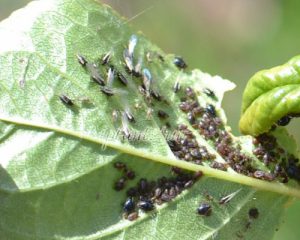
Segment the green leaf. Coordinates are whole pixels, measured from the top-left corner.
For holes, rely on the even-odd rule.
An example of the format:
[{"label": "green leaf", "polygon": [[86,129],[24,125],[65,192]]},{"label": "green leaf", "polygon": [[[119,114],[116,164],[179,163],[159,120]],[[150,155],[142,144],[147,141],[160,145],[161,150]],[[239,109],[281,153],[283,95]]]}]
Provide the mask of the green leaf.
[{"label": "green leaf", "polygon": [[[233,163],[226,172],[211,168],[209,159],[200,165],[176,159],[167,142],[167,137],[162,130],[167,122],[156,116],[159,109],[168,112],[171,133],[179,124],[186,123],[196,137],[197,142],[208,149],[209,153],[216,155],[216,160],[224,163],[229,160],[224,158],[216,150],[216,142],[211,139],[207,140],[188,123],[186,115],[178,107],[185,88],[191,86],[197,94],[197,99],[202,107],[212,103],[225,125],[226,121],[221,105],[224,92],[233,89],[234,85],[228,81],[196,70],[189,72],[180,70],[173,64],[174,56],[165,54],[139,33],[137,46],[134,54],[135,58],[143,56],[143,67],[149,69],[154,79],[153,88],[160,92],[166,101],[151,103],[137,91],[141,80],[127,73],[124,68],[123,52],[133,32],[113,10],[92,0],[45,0],[33,2],[0,24],[0,82],[0,153],[1,157],[0,188],[0,210],[1,216],[0,239],[142,239],[230,239],[234,238],[255,239],[270,239],[279,225],[284,206],[291,196],[300,196],[300,192],[293,182],[288,185],[263,181],[235,172]],[[128,181],[126,189],[136,185],[140,177],[155,181],[163,176],[172,177],[169,165],[192,171],[203,171],[204,176],[190,188],[185,190],[172,201],[156,207],[155,211],[148,213],[139,212],[139,219],[131,222],[122,217],[122,205],[126,199],[126,190],[117,192],[113,188],[115,181],[123,175],[112,166],[119,161],[126,163],[137,175],[135,181]],[[99,59],[109,51],[113,52],[111,60],[114,66],[126,76],[131,84],[126,87],[114,82],[114,88],[127,92],[127,96],[118,95],[109,97],[101,92],[98,85],[90,80],[88,72],[78,63],[76,55],[80,53],[89,61],[99,63]],[[122,111],[129,106],[137,122],[128,125],[130,132],[142,136],[141,140],[126,140],[118,130],[123,126],[120,120],[113,121],[112,113],[115,109]],[[270,169],[252,154],[253,149],[252,138],[248,136],[237,138],[232,136],[233,146],[240,146],[242,152],[249,157],[251,166],[266,171]],[[203,217],[196,214],[197,206],[206,201],[212,205],[212,216]],[[62,93],[72,99],[74,106],[66,106],[59,99]],[[219,199],[232,193],[237,193],[229,203],[219,204]],[[257,219],[250,219],[247,212],[252,208],[257,208],[260,214]],[[183,89],[179,95],[171,90],[179,78]],[[207,87],[216,94],[213,99],[202,92]],[[148,62],[145,56],[150,52],[155,53],[153,62]],[[153,117],[146,115],[150,107],[154,109]],[[289,152],[295,154],[295,145],[290,145]],[[99,71],[105,75],[105,67],[99,65]],[[286,131],[278,134],[287,138]],[[222,129],[231,132],[227,125]],[[164,61],[160,61],[159,55],[164,56]],[[207,194],[211,195],[212,200],[207,198]]]},{"label": "green leaf", "polygon": [[255,74],[249,81],[243,94],[242,111],[242,115],[240,121],[240,131],[245,134],[255,135],[255,136],[269,131],[274,124],[283,117],[290,115],[296,115],[300,113],[300,108],[299,99],[300,90],[299,86],[300,82],[300,56],[296,56],[287,63],[281,66],[275,67],[271,69],[261,71]]}]

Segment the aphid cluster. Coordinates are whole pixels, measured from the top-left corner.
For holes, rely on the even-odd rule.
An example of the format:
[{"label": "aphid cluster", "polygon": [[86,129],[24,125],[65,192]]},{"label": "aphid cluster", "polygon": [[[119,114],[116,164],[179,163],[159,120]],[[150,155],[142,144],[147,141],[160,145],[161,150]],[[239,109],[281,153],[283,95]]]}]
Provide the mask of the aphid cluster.
[{"label": "aphid cluster", "polygon": [[147,179],[143,178],[140,179],[135,187],[132,187],[127,190],[127,198],[123,206],[123,213],[124,218],[131,221],[136,219],[139,215],[139,209],[143,212],[147,212],[155,210],[156,206],[170,201],[178,195],[184,190],[191,187],[202,175],[202,172],[192,173],[188,173],[180,169],[176,168],[172,168],[172,172],[174,173],[175,177],[162,177],[154,181],[148,181]]},{"label": "aphid cluster", "polygon": [[120,191],[124,189],[128,180],[133,180],[135,177],[135,172],[133,170],[129,169],[125,163],[121,162],[115,162],[114,164],[114,168],[115,168],[122,172],[122,177],[119,178],[114,184],[114,188],[116,191]]},{"label": "aphid cluster", "polygon": [[[132,113],[131,107],[129,105],[127,99],[132,89],[124,90],[114,84],[116,78],[125,87],[131,87],[134,85],[130,85],[130,81],[135,81],[136,78],[139,81],[138,86],[139,91],[146,100],[147,107],[153,110],[153,100],[162,101],[167,102],[160,94],[150,70],[143,65],[143,60],[144,56],[141,55],[135,58],[135,49],[138,42],[138,38],[136,35],[132,35],[129,40],[127,45],[123,51],[124,70],[117,69],[116,65],[113,65],[114,60],[112,56],[114,52],[111,50],[104,54],[100,60],[100,67],[99,64],[89,62],[86,58],[79,54],[77,54],[77,59],[79,63],[86,71],[90,76],[93,81],[99,85],[100,91],[108,97],[110,101],[116,101],[120,106],[119,110],[112,110],[113,119],[116,123],[121,118],[121,124],[119,125],[123,134],[126,139],[131,140],[133,135],[130,129],[130,123],[135,123],[135,119]],[[157,115],[161,120],[165,120],[170,116],[164,110],[160,109],[157,111]],[[151,54],[161,61],[164,61],[163,57],[158,53],[152,52]],[[147,119],[151,118],[150,117],[147,110]],[[146,59],[151,55],[147,54]],[[106,76],[102,73],[106,71]],[[169,126],[171,124],[165,123]],[[128,72],[125,75],[124,72]],[[127,77],[128,74],[130,78]]]},{"label": "aphid cluster", "polygon": [[[217,169],[225,171],[229,167],[239,173],[263,180],[272,181],[278,178],[283,182],[289,181],[287,176],[300,181],[300,168],[297,159],[291,155],[289,155],[280,163],[275,165],[276,161],[285,151],[277,145],[275,138],[264,134],[255,139],[254,143],[257,145],[253,152],[256,156],[268,166],[271,162],[274,166],[272,172],[267,172],[253,167],[253,161],[251,158],[241,151],[240,145],[235,143],[230,134],[226,131],[221,119],[218,115],[214,105],[210,104],[201,107],[197,100],[196,95],[192,88],[187,87],[179,105],[180,110],[186,114],[187,120],[195,130],[197,130],[206,140],[210,140],[214,145],[217,151],[226,162],[222,163],[215,161],[211,161],[210,166]],[[184,141],[175,140],[169,141],[169,145],[175,155],[180,159],[188,161],[193,161],[194,163],[201,164],[199,152],[194,149],[197,144],[195,137],[185,124],[184,127],[179,127],[184,131],[186,138]],[[210,90],[205,88],[204,93],[213,98],[216,95]],[[212,156],[208,159],[215,160]]]},{"label": "aphid cluster", "polygon": [[256,146],[253,150],[253,154],[266,165],[271,167],[273,170],[270,174],[262,171],[256,171],[254,177],[265,179],[267,178],[272,179],[279,178],[283,183],[287,183],[290,178],[300,181],[300,171],[299,160],[294,157],[293,155],[288,153],[278,145],[276,138],[270,134],[263,134],[253,139],[253,144]]},{"label": "aphid cluster", "polygon": [[[250,162],[251,164],[251,159],[242,153],[241,154],[240,148],[234,146],[232,139],[229,133],[227,133],[225,129],[221,119],[217,116],[217,112],[213,104],[209,104],[204,107],[200,106],[199,102],[197,101],[196,94],[191,87],[187,87],[185,91],[185,96],[181,98],[181,102],[178,107],[187,115],[187,119],[191,126],[201,134],[207,140],[211,140],[214,144],[218,153],[225,159],[226,163],[223,163],[215,161],[211,162],[210,166],[222,170],[227,170],[228,167],[231,167],[235,170],[240,173],[248,174],[251,169]],[[214,93],[209,89],[209,95],[214,96]],[[182,159],[182,156],[178,156],[178,154],[174,154],[180,159]],[[210,157],[210,160],[214,160],[214,157]]]},{"label": "aphid cluster", "polygon": [[[166,139],[175,156],[179,159],[201,165],[205,161],[210,161],[211,167],[225,171],[230,167],[237,172],[260,179],[271,181],[278,177],[282,178],[282,182],[287,182],[288,176],[300,181],[300,171],[298,160],[290,155],[283,159],[282,163],[275,165],[273,173],[265,172],[252,166],[252,159],[241,151],[241,147],[237,144],[226,130],[214,104],[200,105],[194,90],[189,86],[183,90],[178,77],[172,90],[177,94],[184,92],[179,105],[180,110],[185,113],[187,120],[191,127],[212,144],[226,162],[216,162],[216,156],[208,152],[207,148],[199,144],[194,134],[187,125],[181,124],[176,127],[180,134],[178,138]],[[138,81],[138,90],[145,100],[147,107],[147,119],[151,118],[154,111],[159,120],[171,128],[170,124],[166,119],[171,119],[169,111],[155,107],[155,101],[169,103],[159,92],[155,77],[148,68],[143,65],[144,56],[135,57],[135,49],[138,42],[138,37],[133,34],[123,52],[123,60],[125,69],[119,70],[113,65],[112,50],[105,54],[100,60],[100,64],[105,71],[100,72],[98,64],[88,62],[83,56],[77,55],[78,61],[89,74],[91,78],[99,87],[99,92],[106,95],[110,101],[117,100],[122,105],[119,110],[111,110],[114,122],[121,118],[121,127],[123,135],[128,139],[133,135],[129,126],[137,121],[127,101],[127,96],[131,89],[127,90],[120,89],[120,85],[124,88],[130,88],[132,85],[130,81]],[[203,173],[191,174],[177,168],[172,168],[172,172],[177,176],[170,178],[163,177],[155,181],[150,181],[141,177],[136,186],[127,190],[127,198],[123,206],[124,218],[131,221],[137,219],[140,211],[147,212],[154,210],[156,206],[173,199],[184,190],[192,186]],[[263,137],[259,137],[256,150],[254,148],[254,154],[267,165],[273,163],[282,150],[276,146],[276,140]],[[117,162],[114,167],[122,172],[122,176],[114,183],[115,190],[120,191],[126,188],[126,183],[135,178],[135,173],[123,163]],[[202,203],[197,210],[199,215],[209,216],[213,210],[208,203]],[[186,62],[180,57],[175,57],[173,62],[178,69],[182,71],[187,68]],[[202,93],[213,100],[217,100],[215,93],[210,89],[204,88]],[[227,204],[236,193],[221,198],[218,204]],[[71,106],[73,101],[63,94],[60,99],[67,105]],[[277,125],[286,125],[290,120],[290,115],[278,121]],[[149,64],[154,60],[153,54],[147,53],[146,58]],[[159,54],[155,56],[163,62],[163,57]],[[119,80],[119,88],[116,87],[115,78]]]},{"label": "aphid cluster", "polygon": [[191,130],[189,130],[187,126],[183,124],[181,124],[177,127],[182,136],[175,139],[172,139],[168,140],[169,147],[177,158],[197,164],[202,164],[203,161],[215,159],[215,155],[209,153],[206,147],[199,144],[198,143],[195,136]]}]

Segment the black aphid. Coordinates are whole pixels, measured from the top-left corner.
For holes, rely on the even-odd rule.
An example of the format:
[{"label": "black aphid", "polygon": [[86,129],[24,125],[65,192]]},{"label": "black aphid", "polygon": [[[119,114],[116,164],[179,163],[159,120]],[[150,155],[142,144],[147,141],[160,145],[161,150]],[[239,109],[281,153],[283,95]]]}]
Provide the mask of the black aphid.
[{"label": "black aphid", "polygon": [[162,99],[161,95],[156,91],[152,90],[149,92],[151,92],[151,96],[157,100],[157,101],[161,101]]},{"label": "black aphid", "polygon": [[187,112],[192,109],[192,107],[190,103],[188,102],[182,102],[179,104],[179,108],[184,112]]},{"label": "black aphid", "polygon": [[162,110],[158,110],[158,113],[157,114],[159,118],[164,119],[168,118],[169,116],[167,113]]},{"label": "black aphid", "polygon": [[142,73],[142,58],[140,57],[137,64],[135,66],[133,70],[133,72],[132,72],[135,77],[140,77]]},{"label": "black aphid", "polygon": [[60,99],[65,105],[72,106],[74,105],[73,101],[68,97],[65,95],[63,94],[59,96]]},{"label": "black aphid", "polygon": [[100,85],[103,86],[105,85],[105,81],[101,75],[100,74],[97,68],[97,66],[98,65],[94,64],[87,63],[86,65],[89,72],[91,76],[91,79]]},{"label": "black aphid", "polygon": [[79,54],[75,55],[77,56],[78,61],[81,65],[85,67],[87,63],[87,60],[81,55]]},{"label": "black aphid", "polygon": [[135,47],[137,43],[138,39],[136,35],[132,35],[130,38],[128,45],[128,48],[125,49],[123,53],[123,56],[127,70],[131,73],[134,71],[133,56]]},{"label": "black aphid", "polygon": [[122,123],[122,131],[125,137],[128,138],[130,137],[130,132],[128,126],[128,118],[126,113],[124,112],[122,112],[122,119],[121,117]]},{"label": "black aphid", "polygon": [[286,172],[290,178],[294,179],[298,181],[300,181],[300,167],[296,165],[297,164],[293,162],[289,162],[286,168]]},{"label": "black aphid", "polygon": [[152,202],[148,200],[143,200],[145,201],[141,201],[138,203],[138,207],[142,210],[146,212],[151,211],[154,209],[154,206]]},{"label": "black aphid", "polygon": [[122,177],[120,179],[116,181],[114,185],[114,189],[117,191],[120,191],[124,189],[126,182],[126,178]]},{"label": "black aphid", "polygon": [[117,76],[119,80],[123,85],[127,86],[128,82],[128,81],[124,75],[120,72],[117,72]]},{"label": "black aphid", "polygon": [[257,208],[251,208],[248,212],[249,217],[255,219],[257,219],[259,215],[259,212]]},{"label": "black aphid", "polygon": [[106,86],[102,86],[100,89],[102,92],[108,96],[113,96],[115,92],[113,91],[114,90]]},{"label": "black aphid", "polygon": [[178,57],[175,57],[173,62],[179,69],[183,69],[187,68],[187,64],[185,62],[182,57],[176,56]]},{"label": "black aphid", "polygon": [[157,56],[160,61],[163,62],[165,61],[163,56],[162,55],[158,53],[158,55]]},{"label": "black aphid", "polygon": [[194,91],[191,87],[187,87],[185,91],[186,91],[186,96],[189,98],[194,99],[196,95]]},{"label": "black aphid", "polygon": [[104,65],[108,64],[108,63],[110,60],[112,52],[110,51],[103,56],[101,64]]},{"label": "black aphid", "polygon": [[126,169],[126,164],[122,162],[115,162],[114,164],[114,168],[121,170]]},{"label": "black aphid", "polygon": [[145,68],[144,70],[143,68],[143,83],[147,98],[148,97],[150,97],[151,91],[152,82],[153,82],[152,76],[149,70]]},{"label": "black aphid", "polygon": [[136,35],[131,35],[128,45],[128,50],[129,56],[133,57],[135,47],[137,43],[138,39]]},{"label": "black aphid", "polygon": [[112,113],[112,117],[113,123],[116,123],[118,121],[119,117],[119,111],[117,110],[113,110]]},{"label": "black aphid", "polygon": [[140,180],[138,184],[138,190],[140,194],[143,193],[144,193],[148,191],[148,187],[149,185],[147,180],[143,178],[141,179]]},{"label": "black aphid", "polygon": [[290,120],[293,118],[289,116],[285,116],[283,117],[277,121],[277,124],[280,126],[284,126],[288,125],[290,121]]},{"label": "black aphid", "polygon": [[173,139],[170,139],[166,142],[168,142],[168,144],[172,151],[180,151],[182,148],[183,147],[179,144],[181,143],[179,143]]},{"label": "black aphid", "polygon": [[129,170],[126,171],[126,177],[131,180],[133,180],[135,177],[135,172],[129,169]]},{"label": "black aphid", "polygon": [[181,85],[180,85],[179,81],[176,81],[173,88],[174,93],[176,93],[181,89]]},{"label": "black aphid", "polygon": [[214,92],[208,88],[205,88],[203,91],[206,95],[212,98],[215,98],[216,97]]},{"label": "black aphid", "polygon": [[125,114],[127,118],[129,121],[134,123],[135,122],[135,118],[134,117],[128,108],[127,110],[126,108],[125,113]]},{"label": "black aphid", "polygon": [[188,115],[187,115],[189,123],[191,124],[195,124],[196,122],[196,120],[192,113],[193,112],[188,112]]},{"label": "black aphid", "polygon": [[137,188],[132,187],[128,189],[126,193],[128,197],[133,197],[137,196],[138,192]]},{"label": "black aphid", "polygon": [[133,65],[133,61],[132,56],[129,55],[128,49],[125,49],[123,53],[123,56],[125,63],[126,68],[129,73],[133,73],[132,72],[134,68]]},{"label": "black aphid", "polygon": [[210,114],[212,117],[216,117],[216,111],[214,106],[210,104],[206,107],[206,112]]},{"label": "black aphid", "polygon": [[206,203],[202,203],[197,209],[197,213],[200,215],[206,216],[210,216],[212,211],[212,209],[210,205],[211,204]]},{"label": "black aphid", "polygon": [[123,207],[124,212],[132,212],[135,208],[135,204],[133,199],[132,198],[128,198],[124,204]]}]

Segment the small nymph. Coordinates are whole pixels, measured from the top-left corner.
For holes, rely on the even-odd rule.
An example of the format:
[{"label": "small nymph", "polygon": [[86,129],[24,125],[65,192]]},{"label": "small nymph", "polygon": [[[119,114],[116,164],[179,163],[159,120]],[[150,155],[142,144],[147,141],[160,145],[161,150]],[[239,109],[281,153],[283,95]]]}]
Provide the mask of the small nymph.
[{"label": "small nymph", "polygon": [[207,88],[206,87],[203,91],[206,95],[212,98],[216,98],[215,94],[211,89]]},{"label": "small nymph", "polygon": [[142,210],[146,212],[151,211],[154,209],[154,206],[152,202],[148,200],[143,200],[145,201],[141,201],[138,203],[138,207]]},{"label": "small nymph", "polygon": [[122,112],[122,119],[121,117],[122,123],[122,131],[125,137],[128,138],[130,137],[130,132],[128,126],[129,125],[128,122],[128,118],[125,112]]},{"label": "small nymph", "polygon": [[112,55],[112,51],[110,51],[103,56],[101,64],[104,65],[108,64],[108,62],[109,62]]},{"label": "small nymph", "polygon": [[181,88],[181,86],[178,80],[177,80],[174,85],[173,88],[174,93],[177,93]]},{"label": "small nymph", "polygon": [[168,118],[169,116],[167,113],[162,110],[158,110],[158,113],[157,114],[159,118],[164,119]]},{"label": "small nymph", "polygon": [[134,50],[137,43],[138,39],[136,35],[131,35],[128,45],[128,53],[131,58],[133,58]]},{"label": "small nymph", "polygon": [[112,96],[116,93],[115,92],[112,88],[112,86],[114,79],[114,70],[111,66],[108,70],[107,77],[107,82],[106,86],[102,86],[100,89],[102,92],[108,96]]},{"label": "small nymph", "polygon": [[135,65],[133,73],[134,76],[139,77],[141,76],[142,68],[142,58],[140,57],[137,64]]},{"label": "small nymph", "polygon": [[104,86],[105,84],[105,82],[103,78],[100,74],[98,70],[97,65],[93,63],[87,63],[86,66],[88,71],[90,75],[92,80],[99,84],[100,86]]},{"label": "small nymph", "polygon": [[85,67],[88,62],[87,61],[85,58],[86,57],[81,56],[83,55],[78,54],[76,55],[79,63],[84,67]]},{"label": "small nymph", "polygon": [[126,115],[126,116],[129,121],[134,123],[135,121],[135,119],[131,112],[129,107],[126,107],[124,111]]},{"label": "small nymph", "polygon": [[74,104],[72,100],[67,96],[63,94],[59,96],[60,100],[66,105],[69,106],[73,106]]},{"label": "small nymph", "polygon": [[178,56],[176,57],[175,57],[173,62],[175,65],[176,66],[180,69],[184,69],[187,68],[187,64],[186,63],[183,59],[183,58]]},{"label": "small nymph", "polygon": [[143,68],[143,84],[145,88],[146,94],[147,97],[149,98],[151,94],[151,88],[153,81],[152,76],[149,70],[145,68],[144,70]]},{"label": "small nymph", "polygon": [[128,81],[124,75],[120,72],[117,72],[117,76],[119,80],[123,85],[127,86],[128,85]]},{"label": "small nymph", "polygon": [[123,53],[123,57],[125,62],[126,69],[127,69],[129,73],[132,73],[133,69],[134,69],[132,56],[131,57],[128,51],[128,49],[125,49]]}]

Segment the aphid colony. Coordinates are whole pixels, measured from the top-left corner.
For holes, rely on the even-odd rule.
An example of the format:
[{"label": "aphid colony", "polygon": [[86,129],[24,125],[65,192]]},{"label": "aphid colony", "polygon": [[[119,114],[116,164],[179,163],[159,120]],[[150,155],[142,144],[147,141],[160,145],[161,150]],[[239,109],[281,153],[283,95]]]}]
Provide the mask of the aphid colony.
[{"label": "aphid colony", "polygon": [[[191,173],[187,172],[173,166],[172,171],[174,177],[162,177],[156,180],[152,181],[147,180],[146,178],[142,178],[137,182],[136,186],[130,188],[126,191],[127,197],[123,205],[123,215],[125,219],[132,221],[138,218],[140,209],[143,212],[148,212],[156,209],[156,205],[160,205],[164,203],[169,202],[182,192],[184,190],[191,187],[197,180],[201,178],[202,172]],[[127,165],[121,162],[114,163],[115,168],[123,172],[123,176],[115,183],[115,190],[119,191],[125,189],[125,182],[129,179],[128,174],[128,170]],[[122,188],[118,188],[121,184]],[[131,169],[129,171],[134,173]]]},{"label": "aphid colony", "polygon": [[202,164],[202,162],[208,160],[215,159],[215,155],[209,153],[206,147],[204,146],[199,145],[194,134],[190,131],[186,125],[182,124],[181,124],[177,127],[180,133],[182,133],[182,136],[178,138],[168,140],[169,147],[177,158],[197,164]]},{"label": "aphid colony", "polygon": [[[112,117],[115,122],[120,120],[122,124],[120,124],[124,137],[130,140],[132,136],[129,126],[129,123],[135,123],[135,118],[132,112],[132,107],[127,103],[128,95],[132,89],[133,84],[129,82],[134,80],[133,77],[140,79],[140,82],[138,88],[139,91],[145,99],[146,105],[148,106],[147,115],[147,119],[152,118],[153,106],[153,100],[167,102],[160,94],[153,77],[149,69],[143,66],[143,56],[139,56],[138,60],[135,62],[134,53],[138,40],[137,35],[132,35],[129,40],[127,47],[124,49],[123,53],[124,67],[127,74],[125,74],[114,66],[112,57],[113,53],[112,51],[107,52],[100,61],[100,66],[95,63],[90,62],[83,56],[77,53],[77,59],[79,63],[86,71],[94,82],[99,85],[100,91],[108,97],[117,101],[121,105],[119,109],[112,110]],[[163,63],[164,59],[160,54],[152,52],[148,52],[146,58],[151,63],[156,56]],[[163,121],[169,118],[169,114],[160,108],[157,112],[157,116]],[[175,58],[174,63],[177,67],[183,69],[187,67],[186,63],[184,62],[182,58]],[[63,103],[68,106],[74,105],[73,101],[65,95],[61,95],[60,98]],[[115,79],[118,79],[121,84],[129,89],[129,90],[118,88],[114,86]],[[99,71],[101,66],[106,72],[106,77]],[[166,126],[170,127],[170,122],[165,122]],[[130,79],[126,75],[130,75]]]},{"label": "aphid colony", "polygon": [[[179,106],[182,112],[186,113],[187,120],[193,128],[197,130],[207,140],[211,140],[214,144],[218,153],[227,161],[224,163],[214,161],[215,157],[213,154],[208,154],[208,152],[202,150],[206,147],[200,146],[200,152],[197,148],[197,141],[191,139],[196,139],[191,130],[190,131],[186,125],[184,130],[186,136],[185,141],[172,141],[170,146],[173,152],[179,159],[187,161],[192,161],[191,156],[198,158],[194,163],[201,164],[203,160],[211,160],[210,166],[221,170],[225,170],[230,166],[239,173],[248,173],[249,169],[248,163],[251,159],[240,152],[240,149],[233,146],[231,136],[225,130],[221,119],[217,115],[214,105],[210,104],[204,107],[200,106],[199,102],[197,101],[196,94],[192,88],[188,87],[185,90],[185,94],[181,99]],[[204,93],[209,97],[215,99],[215,94],[210,89],[204,89]],[[186,147],[185,145],[189,146],[191,147]]]},{"label": "aphid colony", "polygon": [[300,181],[300,173],[299,160],[295,158],[292,154],[287,153],[284,149],[279,146],[275,137],[270,134],[263,134],[253,139],[253,143],[255,147],[253,150],[253,154],[267,166],[274,170],[270,173],[266,173],[261,171],[257,171],[254,173],[254,177],[259,176],[263,179],[273,179],[277,177],[282,183],[287,183],[290,178]]},{"label": "aphid colony", "polygon": [[[235,143],[232,137],[225,129],[224,125],[213,103],[205,106],[200,106],[195,91],[190,87],[186,87],[183,92],[179,76],[173,87],[173,92],[180,97],[179,109],[184,113],[190,126],[212,144],[225,161],[224,163],[216,161],[216,156],[208,152],[207,148],[199,144],[196,137],[186,124],[180,124],[175,127],[180,133],[180,137],[167,140],[169,147],[177,158],[197,164],[201,164],[205,161],[210,161],[211,167],[226,171],[229,166],[238,173],[269,181],[280,178],[282,182],[288,182],[288,176],[300,181],[300,171],[298,160],[294,156],[285,154],[283,149],[277,146],[275,138],[263,135],[255,139],[257,145],[253,153],[267,165],[273,163],[273,172],[269,173],[253,167],[252,159],[243,153],[239,144]],[[133,77],[139,79],[138,91],[143,97],[148,108],[146,112],[147,119],[152,119],[154,101],[168,103],[167,99],[160,95],[158,87],[149,69],[143,66],[143,57],[141,56],[136,60],[134,56],[134,50],[138,41],[137,36],[132,35],[127,46],[123,52],[123,57],[126,74],[112,64],[112,51],[105,53],[100,62],[106,73],[106,77],[102,77],[97,64],[88,62],[83,56],[77,55],[78,62],[87,71],[91,78],[99,87],[100,92],[110,99],[118,99],[122,106],[118,109],[112,110],[112,117],[114,122],[121,121],[121,127],[124,137],[130,140],[131,133],[129,125],[137,121],[133,113],[133,107],[127,103],[127,96],[132,86]],[[156,206],[172,200],[185,189],[189,188],[201,177],[202,173],[188,173],[178,168],[173,167],[172,171],[176,176],[171,178],[163,177],[152,182],[142,177],[135,186],[127,190],[127,198],[123,206],[124,218],[131,221],[137,219],[140,211],[146,212],[154,210]],[[114,184],[114,190],[120,191],[126,188],[126,183],[135,178],[135,173],[122,163],[118,162],[114,166],[124,174]],[[209,216],[213,212],[210,203],[204,202],[197,209],[198,215]],[[169,128],[173,127],[165,120],[169,119],[169,114],[162,109],[156,109],[156,116]],[[175,57],[173,63],[181,71],[186,69],[187,65],[181,57]],[[159,53],[147,52],[146,56],[147,62],[152,62],[156,56],[162,63],[164,59]],[[212,90],[205,88],[202,93],[214,101],[218,98]],[[74,105],[73,101],[65,95],[61,95],[60,99],[65,105],[70,106]],[[226,204],[235,196],[237,192],[220,199],[219,204]],[[290,116],[279,120],[278,125],[284,125],[289,122]],[[115,87],[115,78],[125,89]],[[284,155],[280,164],[275,162]],[[180,95],[184,92],[184,96]]]},{"label": "aphid colony", "polygon": [[[195,130],[196,130],[207,140],[211,141],[215,147],[217,152],[222,156],[226,163],[222,163],[214,161],[211,162],[210,166],[225,171],[229,167],[239,173],[256,178],[269,181],[275,180],[276,178],[282,182],[287,182],[289,177],[294,179],[300,182],[300,169],[298,161],[295,157],[287,153],[277,145],[276,138],[268,134],[264,134],[253,140],[257,147],[252,151],[256,156],[268,166],[272,163],[272,167],[273,171],[269,172],[263,171],[254,167],[252,159],[241,151],[241,146],[235,143],[233,139],[225,129],[221,119],[217,116],[217,112],[215,108],[212,104],[202,107],[197,100],[196,95],[192,88],[187,87],[179,105],[182,112],[186,113],[187,120]],[[184,129],[186,137],[184,141],[181,139],[169,141],[169,145],[175,156],[182,160],[188,161],[192,161],[197,164],[201,164],[201,159],[214,160],[215,156],[211,154],[209,158],[205,158],[207,155],[196,149],[197,143],[192,133],[185,125]],[[215,95],[209,88],[202,91],[209,97],[216,99]],[[192,158],[196,156],[197,160]]]},{"label": "aphid colony", "polygon": [[[134,187],[127,189],[126,193],[127,197],[122,206],[124,218],[130,221],[136,220],[139,216],[139,211],[148,212],[155,210],[157,205],[169,202],[180,194],[184,190],[193,186],[195,182],[201,178],[203,174],[202,172],[191,173],[176,167],[172,167],[171,170],[174,176],[172,177],[162,177],[156,180],[150,181],[145,178],[141,178]],[[126,181],[131,180],[135,177],[134,171],[128,168],[126,164],[122,162],[117,162],[113,164],[115,168],[123,173],[122,177],[116,181],[114,187],[116,191],[124,190]],[[209,202],[213,201],[213,197],[207,194],[207,201],[200,203],[196,211],[198,215],[209,216],[212,214],[213,208]],[[223,196],[218,201],[218,205],[224,205],[229,203],[242,189],[237,189],[239,190]]]}]

